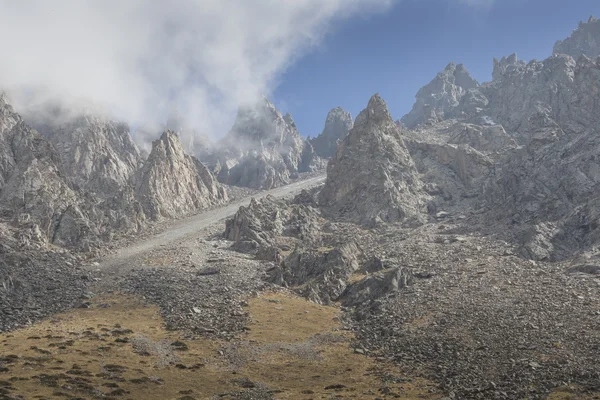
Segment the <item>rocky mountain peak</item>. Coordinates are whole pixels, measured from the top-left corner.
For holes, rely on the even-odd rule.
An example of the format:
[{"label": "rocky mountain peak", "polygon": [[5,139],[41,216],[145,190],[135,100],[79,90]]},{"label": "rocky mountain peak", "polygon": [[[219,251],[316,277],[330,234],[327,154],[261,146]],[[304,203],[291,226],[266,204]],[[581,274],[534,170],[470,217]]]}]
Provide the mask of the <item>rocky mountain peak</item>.
[{"label": "rocky mountain peak", "polygon": [[302,138],[290,114],[283,116],[267,98],[262,98],[254,103],[240,107],[234,125],[230,131],[217,145],[212,163],[216,175],[221,182],[232,185],[267,189],[289,183],[291,179],[297,177],[298,173],[311,171],[320,166],[321,161],[314,153],[312,146],[307,146],[307,141]]},{"label": "rocky mountain peak", "polygon": [[576,30],[566,39],[557,41],[553,49],[553,54],[566,54],[571,56],[576,59],[583,55],[593,58],[600,56],[600,21],[593,16],[590,16],[587,23],[581,22]]},{"label": "rocky mountain peak", "polygon": [[[370,123],[376,123],[374,124],[382,123],[386,123],[393,122],[391,115],[385,102],[380,96],[379,94],[374,94],[370,99],[366,109],[360,112],[356,119],[355,123],[355,127],[359,129]],[[385,131],[382,133],[386,133]]]},{"label": "rocky mountain peak", "polygon": [[318,155],[325,158],[332,157],[335,153],[338,141],[343,140],[353,126],[353,119],[351,114],[340,107],[333,108],[335,109],[330,110],[327,116],[324,129],[320,135],[310,141],[314,147]]},{"label": "rocky mountain peak", "polygon": [[402,123],[409,128],[413,128],[420,124],[428,122],[435,122],[442,119],[450,117],[456,113],[456,108],[459,104],[461,99],[471,90],[477,88],[479,84],[470,74],[464,65],[451,62],[428,84],[420,89],[416,95],[416,101],[411,111],[401,119]]},{"label": "rocky mountain peak", "polygon": [[360,223],[370,225],[379,223],[396,221],[410,223],[419,223],[425,220],[426,196],[422,191],[422,186],[415,165],[402,139],[399,128],[392,119],[384,100],[377,93],[369,101],[367,107],[359,114],[351,131],[339,146],[335,156],[329,162],[327,170],[327,179],[319,198],[320,204],[331,212]]},{"label": "rocky mountain peak", "polygon": [[0,134],[8,131],[18,123],[22,118],[15,112],[13,108],[8,101],[6,94],[4,92],[0,92]]},{"label": "rocky mountain peak", "polygon": [[112,196],[117,191],[126,186],[131,175],[141,166],[142,160],[140,153],[130,134],[130,127],[125,123],[112,120],[104,116],[97,114],[84,113],[74,114],[68,111],[55,110],[47,110],[44,117],[39,118],[31,116],[32,122],[40,131],[55,147],[61,158],[61,167],[67,177],[72,183],[85,190],[104,198]]},{"label": "rocky mountain peak", "polygon": [[166,218],[174,218],[221,203],[227,199],[226,192],[218,183],[210,171],[194,157],[186,154],[179,138],[172,130],[166,130],[157,141],[152,142],[152,150],[142,169],[135,176],[135,196],[142,205],[146,215],[155,220]]},{"label": "rocky mountain peak", "polygon": [[516,53],[514,53],[507,57],[506,56],[502,57],[500,61],[496,58],[493,59],[494,66],[493,67],[492,77],[493,81],[501,80],[504,74],[509,73],[513,71],[526,66],[526,62],[519,60]]}]

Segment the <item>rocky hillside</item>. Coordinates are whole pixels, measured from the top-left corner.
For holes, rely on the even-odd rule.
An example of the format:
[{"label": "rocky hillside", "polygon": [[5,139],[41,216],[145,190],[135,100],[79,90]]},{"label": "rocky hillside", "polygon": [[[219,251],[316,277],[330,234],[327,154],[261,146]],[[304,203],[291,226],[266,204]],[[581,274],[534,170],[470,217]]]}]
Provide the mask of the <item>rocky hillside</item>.
[{"label": "rocky hillside", "polygon": [[567,39],[557,41],[552,52],[555,54],[564,54],[569,55],[576,59],[583,55],[592,58],[600,56],[600,21],[591,15],[587,23],[581,22],[576,30]]},{"label": "rocky hillside", "polygon": [[146,215],[152,219],[175,218],[227,201],[227,195],[224,189],[216,180],[209,169],[192,156],[185,154],[182,144],[177,135],[171,131],[165,131],[159,139],[153,142],[152,150],[144,165],[135,175],[135,196],[142,206]]},{"label": "rocky hillside", "polygon": [[29,232],[30,242],[47,243],[88,251],[102,246],[103,242],[125,233],[139,233],[152,220],[179,217],[227,201],[226,192],[209,170],[195,158],[186,154],[178,137],[171,131],[165,132],[160,139],[154,142],[152,152],[143,165],[137,148],[130,138],[127,126],[88,115],[79,117],[62,124],[48,123],[41,125],[47,131],[45,136],[28,126],[7,102],[5,95],[0,96],[0,218],[25,232]]},{"label": "rocky hillside", "polygon": [[[528,63],[519,60],[515,54],[494,61],[493,80],[480,86],[467,79],[466,86],[457,85],[452,64],[419,92],[413,110],[402,119],[420,123],[416,130],[406,132],[408,147],[429,193],[433,195],[436,208],[456,206],[458,211],[486,210],[487,216],[512,227],[505,232],[520,246],[522,255],[536,259],[564,258],[582,250],[591,249],[598,240],[596,202],[600,189],[594,160],[598,158],[598,146],[600,66],[594,45],[600,41],[597,19],[591,18],[587,24],[581,24],[571,37],[556,44],[554,55],[542,61],[533,60]],[[437,111],[431,118],[422,117],[426,96]]]},{"label": "rocky hillside", "polygon": [[5,95],[0,95],[0,217],[23,228],[35,231],[39,240],[60,244],[71,245],[80,242],[90,229],[89,223],[81,211],[82,195],[68,183],[60,168],[61,161],[59,155],[51,144],[36,131],[29,127],[8,103]]},{"label": "rocky hillside", "polygon": [[239,109],[235,122],[231,130],[216,146],[212,164],[216,175],[220,182],[232,185],[248,187],[258,189],[267,189],[287,184],[292,179],[297,178],[299,173],[313,171],[322,166],[322,161],[317,157],[311,144],[301,137],[292,117],[288,114],[284,117],[268,99],[264,98],[256,103]]},{"label": "rocky hillside", "polygon": [[470,93],[470,89],[474,89],[479,86],[477,81],[473,79],[463,64],[457,64],[451,63],[427,85],[420,89],[416,95],[416,101],[411,111],[400,120],[406,127],[413,128],[418,125],[427,122],[436,122],[443,119],[451,117],[457,113],[457,109],[462,99],[464,103],[473,103],[474,106],[481,102],[476,94]]},{"label": "rocky hillside", "polygon": [[391,117],[386,104],[379,95],[374,95],[369,101],[367,108],[359,114],[352,129],[348,135],[340,144],[335,157],[330,160],[327,169],[327,180],[319,198],[319,203],[333,213],[364,224],[375,224],[379,222],[405,222],[411,224],[417,224],[423,222],[427,213],[427,198],[414,163],[405,145],[399,129]]},{"label": "rocky hillside", "polygon": [[324,128],[321,134],[311,140],[310,141],[314,148],[317,155],[323,158],[329,158],[335,155],[338,143],[344,139],[353,126],[353,119],[351,114],[340,107],[338,107],[333,109],[328,113]]},{"label": "rocky hillside", "polygon": [[142,160],[138,149],[131,137],[129,128],[126,124],[113,121],[93,115],[87,114],[68,119],[62,123],[52,123],[44,127],[41,131],[44,135],[54,146],[60,155],[61,165],[66,176],[76,185],[82,189],[103,198],[109,197],[126,186],[131,175],[141,166]]}]

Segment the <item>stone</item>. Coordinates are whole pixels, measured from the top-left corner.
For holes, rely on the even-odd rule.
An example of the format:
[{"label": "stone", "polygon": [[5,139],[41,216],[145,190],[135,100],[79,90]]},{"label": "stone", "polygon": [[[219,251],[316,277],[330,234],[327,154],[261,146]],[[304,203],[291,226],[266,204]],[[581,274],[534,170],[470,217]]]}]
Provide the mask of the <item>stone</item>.
[{"label": "stone", "polygon": [[460,104],[460,101],[467,93],[471,89],[477,88],[479,85],[477,81],[473,79],[463,64],[457,64],[451,63],[427,85],[420,89],[416,95],[416,101],[411,111],[400,120],[407,127],[411,129],[416,127],[417,125],[429,122],[435,122],[453,115],[456,107]]},{"label": "stone", "polygon": [[324,158],[330,158],[335,155],[338,143],[346,137],[353,126],[353,119],[351,114],[340,107],[338,107],[333,109],[328,113],[324,128],[321,134],[311,140],[310,142],[313,146],[317,155]]},{"label": "stone", "polygon": [[375,300],[390,293],[398,292],[412,283],[413,278],[412,274],[409,270],[402,268],[394,268],[382,271],[369,276],[358,282],[349,285],[341,296],[342,305],[346,307],[350,307],[354,306]]},{"label": "stone", "polygon": [[142,159],[139,151],[131,137],[129,128],[127,124],[109,120],[108,118],[88,113],[74,116],[64,115],[66,111],[55,111],[51,118],[47,117],[38,123],[40,131],[54,146],[60,157],[62,170],[72,183],[87,192],[92,193],[102,198],[110,197],[127,185],[130,177],[142,164]]},{"label": "stone", "polygon": [[316,154],[312,146],[300,134],[290,114],[283,116],[268,99],[264,98],[256,102],[240,107],[233,126],[229,133],[215,145],[214,153],[211,157],[210,166],[220,182],[230,185],[242,186],[257,189],[269,189],[287,184],[298,177],[298,173],[314,171],[323,167],[323,163]]},{"label": "stone", "polygon": [[600,21],[592,15],[587,22],[580,22],[578,28],[566,39],[557,41],[553,49],[553,54],[567,54],[576,59],[583,55],[592,58],[600,56]]},{"label": "stone", "polygon": [[135,197],[142,207],[146,215],[151,219],[156,220],[181,217],[192,212],[201,210],[223,203],[227,200],[227,195],[225,190],[206,167],[194,157],[185,153],[182,145],[177,135],[171,131],[165,131],[159,139],[153,142],[152,150],[144,165],[136,174],[134,178],[135,186]]},{"label": "stone", "polygon": [[326,182],[319,196],[319,205],[325,208],[329,213],[342,216],[362,224],[373,225],[382,222],[403,222],[409,225],[422,224],[426,219],[426,205],[428,197],[424,190],[414,163],[405,145],[399,129],[392,119],[385,103],[379,95],[374,95],[370,100],[366,109],[361,112],[356,119],[354,127],[340,145],[336,154],[328,163]]}]

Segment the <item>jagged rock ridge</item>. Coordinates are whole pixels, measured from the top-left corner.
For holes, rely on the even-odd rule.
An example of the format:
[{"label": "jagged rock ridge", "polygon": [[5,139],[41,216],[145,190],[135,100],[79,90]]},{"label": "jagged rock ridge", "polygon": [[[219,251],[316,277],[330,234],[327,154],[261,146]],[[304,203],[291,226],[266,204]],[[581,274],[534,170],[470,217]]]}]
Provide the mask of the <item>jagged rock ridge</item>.
[{"label": "jagged rock ridge", "polygon": [[330,160],[327,169],[327,179],[319,198],[320,204],[331,212],[364,224],[374,224],[380,222],[395,222],[420,223],[426,220],[426,209],[428,197],[423,190],[423,186],[413,161],[404,143],[399,128],[391,118],[386,104],[379,95],[374,95],[370,100],[366,109],[361,112],[356,119],[353,129],[339,146],[336,156]]},{"label": "jagged rock ridge", "polygon": [[241,107],[231,130],[216,146],[212,164],[215,173],[220,181],[227,184],[262,189],[267,189],[283,185],[298,177],[298,173],[312,171],[320,167],[321,163],[312,146],[304,139],[300,135],[292,118],[288,113],[285,117],[264,97],[262,100],[248,106]]},{"label": "jagged rock ridge", "polygon": [[[61,146],[62,152],[58,152],[51,142],[24,122],[2,95],[0,101],[0,218],[29,234],[30,240],[89,251],[100,247],[102,242],[124,233],[136,233],[147,226],[148,220],[177,217],[221,203],[227,199],[225,191],[207,168],[194,158],[185,154],[177,136],[169,131],[154,143],[153,150],[143,167],[135,167],[139,160],[139,154],[124,125],[120,125],[90,116],[82,117],[49,132],[49,136]],[[72,151],[65,151],[69,145]]]},{"label": "jagged rock ridge", "polygon": [[576,30],[566,39],[557,41],[553,49],[553,54],[567,54],[577,59],[578,58],[583,55],[592,58],[600,56],[600,21],[591,15],[587,23],[581,22]]},{"label": "jagged rock ridge", "polygon": [[[408,147],[424,182],[437,207],[452,205],[463,212],[480,207],[488,210],[488,218],[512,225],[510,236],[521,245],[522,256],[537,259],[558,259],[571,256],[575,252],[592,249],[600,237],[597,231],[597,199],[599,191],[595,160],[599,157],[597,140],[599,123],[600,60],[587,58],[584,51],[593,53],[597,21],[591,18],[588,24],[583,24],[568,41],[558,43],[554,55],[542,61],[533,60],[528,63],[518,60],[516,54],[494,61],[493,81],[471,89],[450,112],[440,114],[414,131],[407,131]],[[433,97],[442,98],[448,93],[443,86]],[[481,99],[479,107],[472,107],[471,98]],[[462,146],[465,151],[451,150],[452,143]],[[470,176],[466,183],[464,179],[467,169]],[[580,53],[563,49],[578,48]],[[579,56],[577,60],[564,52]]]},{"label": "jagged rock ridge", "polygon": [[321,134],[311,140],[310,142],[313,146],[318,156],[325,158],[329,158],[335,155],[338,142],[344,139],[353,126],[353,119],[351,114],[340,107],[338,107],[333,109],[328,113],[324,128]]},{"label": "jagged rock ridge", "polygon": [[[131,175],[141,166],[142,160],[138,149],[131,137],[128,125],[93,115],[89,114],[70,118],[66,122],[48,125],[41,131],[48,140],[54,145],[60,156],[62,169],[67,177],[76,185],[85,191],[93,193],[104,198],[109,197],[126,186]],[[58,115],[56,120],[61,120]]]},{"label": "jagged rock ridge", "polygon": [[177,218],[194,211],[201,210],[228,200],[224,189],[216,180],[207,167],[198,161],[195,157],[185,154],[181,142],[176,134],[171,131],[165,131],[159,139],[153,142],[152,150],[143,167],[135,175],[135,197],[141,203],[146,215],[153,219],[170,218]]},{"label": "jagged rock ridge", "polygon": [[[39,232],[38,236],[40,241],[49,241],[57,244],[70,245],[78,243],[88,234],[91,229],[81,210],[81,195],[67,181],[61,171],[59,155],[51,144],[36,131],[29,127],[8,103],[5,95],[0,95],[0,216],[6,220],[23,228]],[[70,220],[73,229],[64,229]]]},{"label": "jagged rock ridge", "polygon": [[[402,123],[409,128],[413,128],[418,125],[427,122],[436,122],[445,118],[451,117],[456,112],[455,109],[459,104],[462,98],[466,96],[470,90],[479,87],[477,80],[473,79],[463,64],[457,64],[451,63],[428,84],[419,90],[416,96],[416,101],[411,111],[401,119]],[[477,103],[478,99],[473,97],[472,101]]]}]

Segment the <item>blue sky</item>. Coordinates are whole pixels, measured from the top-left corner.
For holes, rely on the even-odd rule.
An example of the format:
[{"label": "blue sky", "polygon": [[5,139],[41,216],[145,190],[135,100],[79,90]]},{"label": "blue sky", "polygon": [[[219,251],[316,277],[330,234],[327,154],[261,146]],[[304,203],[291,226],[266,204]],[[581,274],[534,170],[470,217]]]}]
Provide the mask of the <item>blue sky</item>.
[{"label": "blue sky", "polygon": [[417,90],[426,84],[451,61],[464,64],[474,77],[481,82],[491,80],[492,60],[516,52],[521,60],[543,59],[551,55],[555,41],[569,36],[581,20],[587,21],[590,15],[600,16],[600,0],[496,0],[491,7],[472,5],[466,3],[484,3],[488,0],[402,0],[384,14],[348,20],[333,29],[320,46],[290,67],[280,78],[279,84],[273,95],[273,100],[282,112],[290,112],[302,134],[314,136],[321,132],[328,111],[339,105],[351,112],[354,117],[363,109],[372,94],[379,92],[386,101],[394,118],[399,118],[411,109]]}]

